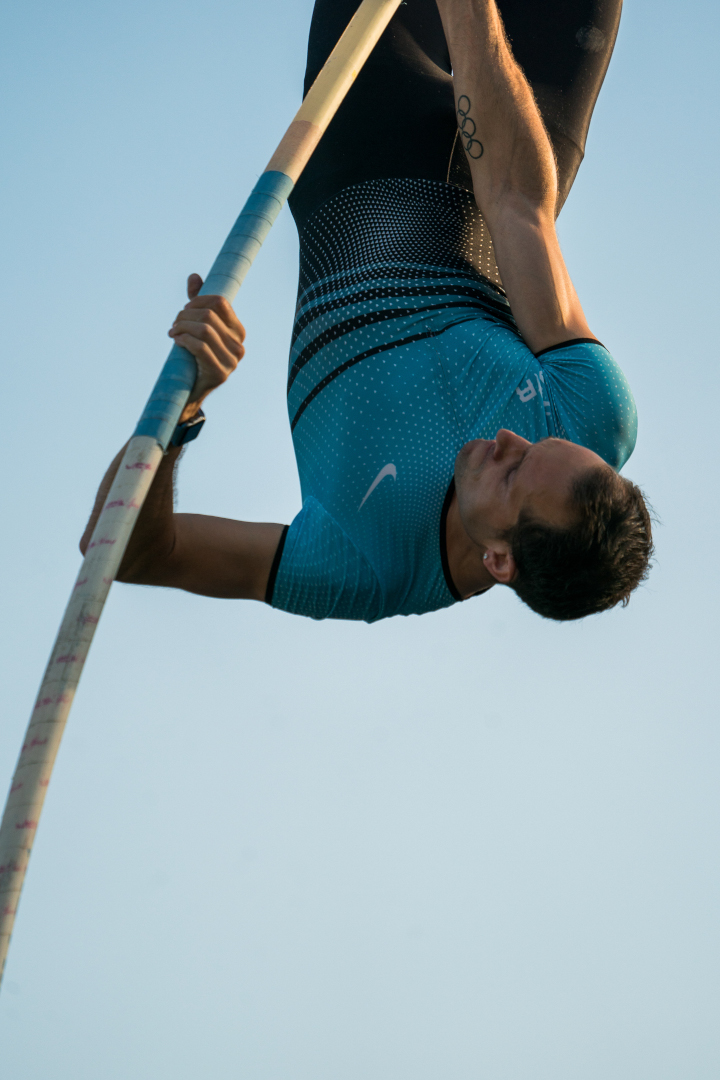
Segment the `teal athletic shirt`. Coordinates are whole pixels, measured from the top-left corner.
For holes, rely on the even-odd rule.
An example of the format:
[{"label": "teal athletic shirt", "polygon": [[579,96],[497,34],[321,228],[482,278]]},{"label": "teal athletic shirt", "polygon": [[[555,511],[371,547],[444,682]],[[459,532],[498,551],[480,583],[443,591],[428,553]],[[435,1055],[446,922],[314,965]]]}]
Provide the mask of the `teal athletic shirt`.
[{"label": "teal athletic shirt", "polygon": [[301,276],[288,379],[288,405],[302,492],[303,508],[281,538],[265,598],[276,608],[312,617],[374,621],[394,615],[423,614],[461,600],[448,572],[444,536],[456,454],[469,439],[492,438],[504,427],[534,442],[551,435],[587,446],[618,470],[634,449],[637,423],[632,393],[617,363],[600,343],[586,339],[565,343],[534,356],[519,334],[503,291],[478,270],[488,238],[471,194],[431,180],[377,180],[344,189],[315,212],[301,233]]}]

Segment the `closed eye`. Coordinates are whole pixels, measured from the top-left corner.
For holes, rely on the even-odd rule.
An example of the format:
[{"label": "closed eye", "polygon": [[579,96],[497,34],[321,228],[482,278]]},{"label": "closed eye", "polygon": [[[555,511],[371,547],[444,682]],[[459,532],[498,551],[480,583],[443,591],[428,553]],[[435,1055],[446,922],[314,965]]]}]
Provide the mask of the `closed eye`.
[{"label": "closed eye", "polygon": [[525,450],[520,459],[510,466],[505,476],[506,483],[509,483],[511,478],[520,468],[526,459],[529,448]]}]

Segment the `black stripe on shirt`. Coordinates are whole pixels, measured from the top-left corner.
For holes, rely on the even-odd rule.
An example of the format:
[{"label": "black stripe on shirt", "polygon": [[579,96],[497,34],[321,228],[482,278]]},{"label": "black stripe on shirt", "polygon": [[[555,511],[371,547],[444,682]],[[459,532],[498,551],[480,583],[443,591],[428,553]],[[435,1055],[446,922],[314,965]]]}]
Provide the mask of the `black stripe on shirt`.
[{"label": "black stripe on shirt", "polygon": [[[291,368],[288,379],[287,390],[289,392],[300,370],[324,347],[351,332],[365,327],[394,319],[420,315],[428,312],[459,308],[478,311],[477,305],[468,301],[459,301],[432,305],[422,308],[404,308],[375,311],[355,316],[327,329],[304,348]],[[402,341],[389,343],[378,347],[374,350],[359,355],[357,359],[362,359],[374,352],[436,334],[442,331],[434,331],[413,336]],[[348,367],[357,360],[353,359],[347,363]]]},{"label": "black stripe on shirt", "polygon": [[[479,308],[484,309],[494,317],[514,326],[514,321],[508,305],[486,295],[481,289],[468,286],[461,286],[449,280],[447,284],[434,286],[425,285],[417,286],[380,286],[350,295],[336,298],[314,306],[305,312],[297,319],[293,330],[292,341],[293,345],[304,329],[320,316],[336,310],[376,299],[408,297],[432,297],[445,295],[468,297],[475,299]],[[419,307],[416,311],[421,312],[428,309]]]},{"label": "black stripe on shirt", "polygon": [[442,568],[446,584],[454,600],[459,601],[463,599],[459,593],[451,576],[447,551],[447,519],[455,489],[454,475],[451,480],[445,496],[440,519],[439,536],[440,552]]},{"label": "black stripe on shirt", "polygon": [[275,553],[271,567],[264,600],[267,604],[271,605],[272,603],[276,580],[289,528],[289,526],[285,525],[281,534]]},{"label": "black stripe on shirt", "polygon": [[381,345],[368,350],[348,360],[325,376],[302,402],[297,411],[291,423],[291,432],[295,428],[302,414],[314,398],[336,378],[351,367],[367,358],[385,351],[421,340],[438,336],[457,324],[452,324],[436,330],[427,331]]},{"label": "black stripe on shirt", "polygon": [[300,286],[297,303],[298,309],[310,302],[319,300],[324,296],[337,290],[376,281],[378,278],[416,281],[420,279],[442,279],[451,278],[471,282],[479,288],[490,290],[507,303],[505,291],[489,279],[475,270],[463,270],[461,265],[438,266],[436,260],[425,263],[420,259],[416,259],[410,264],[380,261],[373,265],[363,265],[334,273],[330,276],[326,273],[309,284],[303,285],[303,278],[307,279],[311,274],[302,266],[300,273]]},{"label": "black stripe on shirt", "polygon": [[536,358],[538,358],[550,352],[576,344],[586,343],[599,345],[604,348],[604,346],[598,339],[585,337],[580,337],[578,338],[570,339],[548,347],[534,354]]}]

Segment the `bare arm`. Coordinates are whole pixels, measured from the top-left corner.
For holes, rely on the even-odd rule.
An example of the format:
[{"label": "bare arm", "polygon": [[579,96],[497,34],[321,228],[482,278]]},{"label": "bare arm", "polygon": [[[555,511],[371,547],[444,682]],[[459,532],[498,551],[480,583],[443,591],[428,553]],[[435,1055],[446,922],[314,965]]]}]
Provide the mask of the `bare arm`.
[{"label": "bare arm", "polygon": [[[164,458],[140,514],[118,573],[118,580],[131,583],[175,587],[209,596],[263,600],[274,555],[283,529],[283,525],[244,522],[206,516],[174,513],[172,480],[182,450],[172,448]],[[227,302],[218,297],[195,297],[202,283],[195,274],[188,283],[191,301],[177,317],[169,335],[189,350],[198,360],[198,378],[182,419],[194,416],[204,398],[234,370],[243,354],[244,330]],[[113,461],[99,488],[92,514],[80,544],[84,553],[124,452],[124,448]]]},{"label": "bare arm", "polygon": [[592,337],[561,252],[555,228],[557,177],[552,149],[531,90],[507,42],[495,0],[437,0],[451,57],[460,134],[470,165],[476,199],[490,230],[502,279],[519,328],[529,347],[536,352],[574,337]]}]

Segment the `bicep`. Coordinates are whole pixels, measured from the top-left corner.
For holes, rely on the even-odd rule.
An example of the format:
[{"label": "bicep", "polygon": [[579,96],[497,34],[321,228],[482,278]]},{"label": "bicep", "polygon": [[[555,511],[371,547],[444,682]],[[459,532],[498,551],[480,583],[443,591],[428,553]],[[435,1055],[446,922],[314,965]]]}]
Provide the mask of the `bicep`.
[{"label": "bicep", "polygon": [[175,541],[171,552],[161,561],[155,564],[139,583],[177,588],[211,597],[264,600],[271,567],[284,527],[280,524],[247,522],[195,514],[174,514]]},{"label": "bicep", "polygon": [[538,209],[520,199],[507,200],[487,217],[503,285],[519,330],[530,349],[536,353],[569,339],[593,337],[566,267],[557,236],[553,216],[549,209]]}]

